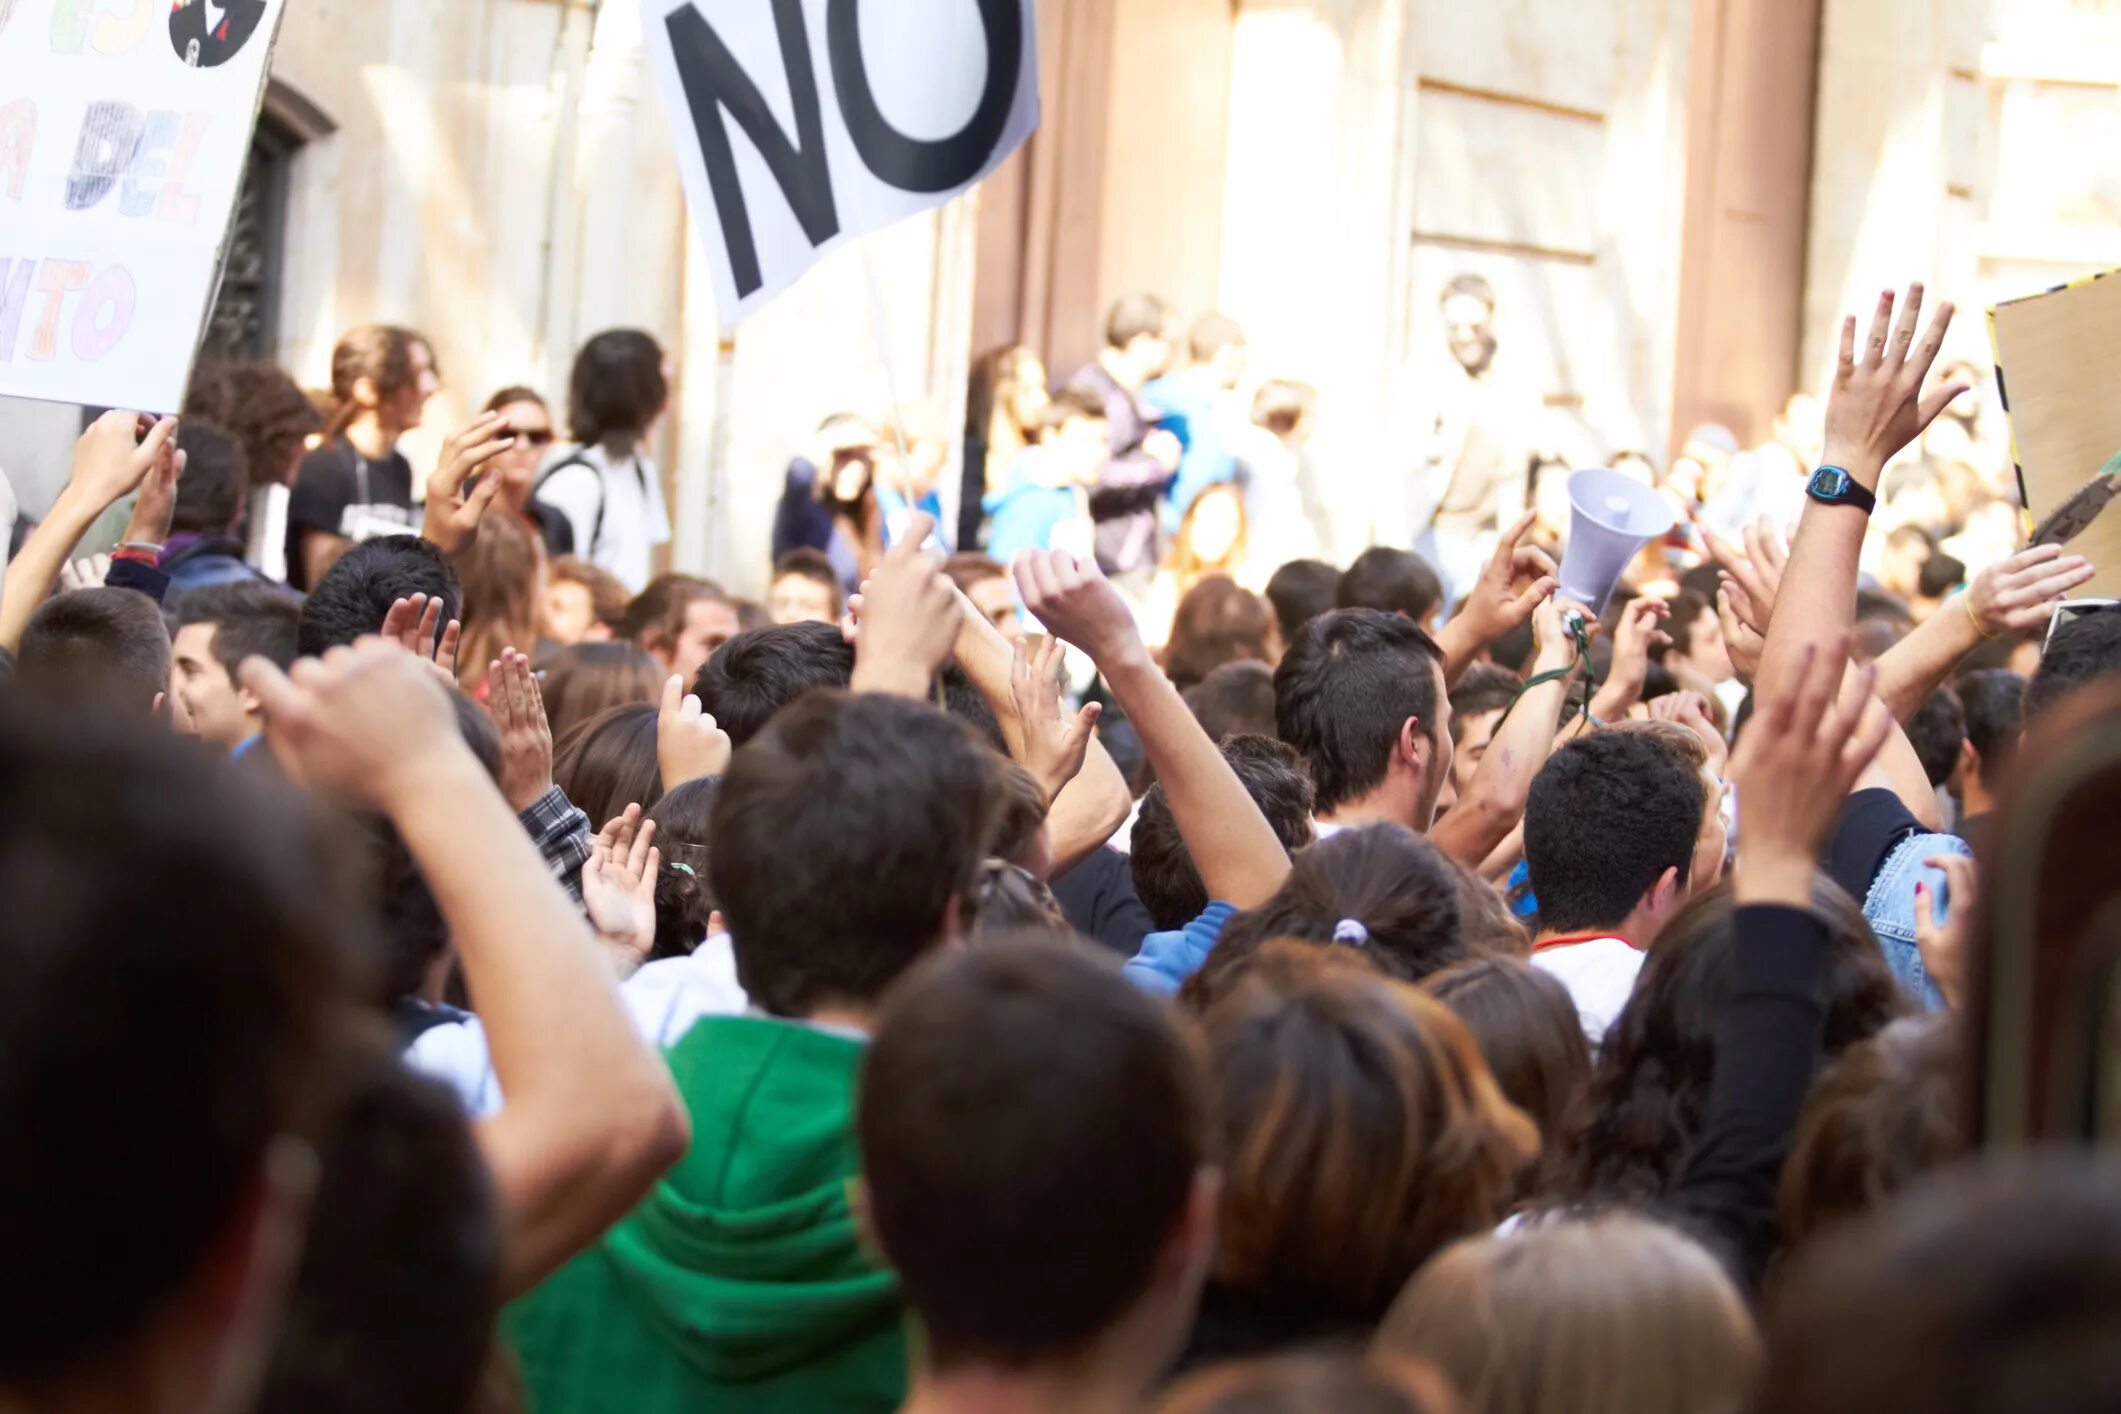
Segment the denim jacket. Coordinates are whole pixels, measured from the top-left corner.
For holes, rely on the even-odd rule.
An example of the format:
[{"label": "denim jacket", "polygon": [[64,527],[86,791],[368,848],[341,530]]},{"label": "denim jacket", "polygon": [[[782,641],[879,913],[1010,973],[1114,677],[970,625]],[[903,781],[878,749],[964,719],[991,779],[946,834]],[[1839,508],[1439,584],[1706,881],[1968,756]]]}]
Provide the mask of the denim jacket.
[{"label": "denim jacket", "polygon": [[1965,841],[1954,835],[1921,832],[1910,836],[1894,848],[1880,868],[1863,903],[1863,911],[1875,933],[1892,972],[1910,998],[1929,1011],[1945,1006],[1942,994],[1926,972],[1915,939],[1915,891],[1918,883],[1926,883],[1940,907],[1940,919],[1948,914],[1953,902],[1945,896],[1945,878],[1941,871],[1924,865],[1926,858],[1942,855],[1970,856],[1972,851]]}]

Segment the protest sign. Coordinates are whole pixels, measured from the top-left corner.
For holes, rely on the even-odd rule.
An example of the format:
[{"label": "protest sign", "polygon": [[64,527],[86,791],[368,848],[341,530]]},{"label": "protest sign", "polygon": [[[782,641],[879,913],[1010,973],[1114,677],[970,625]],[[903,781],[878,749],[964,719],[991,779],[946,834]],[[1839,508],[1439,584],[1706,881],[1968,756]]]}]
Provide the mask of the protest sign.
[{"label": "protest sign", "polygon": [[178,409],[219,274],[230,218],[238,196],[283,0],[0,0],[0,395],[167,412]]},{"label": "protest sign", "polygon": [[1027,138],[1039,121],[1033,0],[658,0],[642,0],[645,33],[675,137],[688,202],[710,251],[719,318],[725,331],[786,287],[828,251],[849,238],[939,205],[977,183]]},{"label": "protest sign", "polygon": [[[1991,308],[1990,321],[2000,389],[2009,418],[2014,456],[2027,510],[2036,523],[2100,472],[2121,449],[2121,324],[2121,273],[2093,277]],[[2090,559],[2098,573],[2080,596],[2121,597],[2121,506],[2112,506],[2070,543],[2069,549]]]}]

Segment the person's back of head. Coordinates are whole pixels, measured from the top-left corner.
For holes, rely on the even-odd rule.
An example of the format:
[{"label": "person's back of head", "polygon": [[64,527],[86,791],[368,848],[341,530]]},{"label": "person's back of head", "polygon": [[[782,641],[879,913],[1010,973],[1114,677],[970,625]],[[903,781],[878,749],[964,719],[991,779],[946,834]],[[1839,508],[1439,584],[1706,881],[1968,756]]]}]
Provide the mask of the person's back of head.
[{"label": "person's back of head", "polygon": [[126,716],[54,705],[12,690],[0,695],[0,889],[10,915],[0,938],[0,1171],[0,1403],[63,1406],[78,1383],[100,1391],[159,1389],[171,1408],[204,1407],[224,1351],[258,1354],[277,1303],[279,1237],[300,1230],[299,1176],[285,1162],[315,1130],[324,1090],[325,1048],[345,1005],[345,902],[319,868],[316,835],[298,801],[228,771]]},{"label": "person's back of head", "polygon": [[1461,883],[1451,860],[1433,844],[1397,825],[1383,824],[1342,831],[1295,855],[1287,881],[1266,904],[1233,917],[1200,969],[1182,988],[1182,997],[1196,1009],[1205,1006],[1256,949],[1275,939],[1307,941],[1329,949],[1356,949],[1387,976],[1414,983],[1468,956],[1462,932]]},{"label": "person's back of head", "polygon": [[1156,1414],[1459,1414],[1460,1408],[1443,1377],[1431,1367],[1398,1357],[1379,1354],[1363,1360],[1344,1355],[1300,1354],[1261,1360],[1229,1362],[1201,1372],[1177,1384],[1156,1407]]},{"label": "person's back of head", "polygon": [[1196,317],[1188,331],[1187,342],[1190,359],[1197,365],[1207,365],[1233,351],[1242,350],[1247,344],[1245,332],[1237,320],[1218,311],[1207,311]]},{"label": "person's back of head", "polygon": [[1763,1414],[1981,1414],[2100,1414],[2121,1407],[2121,1364],[2113,1354],[2121,1332],[2121,1177],[2108,1160],[2085,1152],[2054,1151],[2032,1156],[2005,1153],[1956,1168],[1903,1193],[1864,1224],[1814,1248],[1787,1273],[1768,1320],[1765,1376],[1753,1408]]},{"label": "person's back of head", "polygon": [[1409,719],[1415,720],[1417,733],[1439,750],[1449,742],[1437,740],[1445,706],[1441,650],[1419,626],[1398,616],[1371,609],[1335,610],[1314,620],[1297,636],[1277,668],[1275,679],[1279,736],[1303,754],[1317,791],[1319,813],[1327,815],[1385,782]]},{"label": "person's back of head", "polygon": [[[1650,951],[1628,1001],[1602,1038],[1591,1078],[1546,1165],[1545,1187],[1554,1198],[1647,1203],[1670,1191],[1703,1128],[1716,1065],[1719,1028],[1735,970],[1734,899],[1726,884],[1693,897],[1672,919]],[[1822,873],[1814,879],[1812,911],[1825,925],[1828,943],[1824,967],[1821,1051],[1829,1061],[1909,1012],[1910,1007],[1857,903]]]},{"label": "person's back of head", "polygon": [[1214,1184],[1207,1171],[1209,1103],[1201,1050],[1159,1003],[1127,982],[1107,960],[1075,949],[1030,943],[941,956],[909,977],[883,1008],[862,1075],[858,1117],[868,1220],[923,1329],[928,1366],[937,1373],[978,1366],[1016,1370],[1072,1357],[1127,1328],[1129,1358],[1145,1382],[1161,1369],[1190,1325],[1198,1289],[1213,1252]]},{"label": "person's back of head", "polygon": [[587,341],[577,354],[570,377],[569,418],[571,436],[583,445],[618,442],[637,443],[668,404],[669,389],[664,370],[664,354],[654,337],[640,330],[620,329],[601,332]]},{"label": "person's back of head", "polygon": [[1958,1032],[1949,1013],[1931,1013],[1899,1020],[1850,1049],[1822,1071],[1811,1088],[1782,1172],[1779,1206],[1786,1249],[1796,1250],[1819,1232],[1884,1205],[1896,1193],[1958,1156],[1967,1145],[1960,1093]]},{"label": "person's back of head", "polygon": [[658,701],[664,679],[658,664],[646,651],[629,642],[582,643],[561,650],[550,658],[541,692],[554,742],[562,741],[577,727],[613,707]]},{"label": "person's back of head", "polygon": [[1273,669],[1262,661],[1246,660],[1217,667],[1184,693],[1187,705],[1211,739],[1220,743],[1233,736],[1275,736],[1276,726]]},{"label": "person's back of head", "polygon": [[2029,726],[2077,688],[2094,679],[2121,672],[2121,606],[2093,610],[2055,629],[2048,640],[2037,669],[2026,686],[2022,701],[2023,720]]},{"label": "person's back of head", "polygon": [[1265,596],[1273,607],[1283,644],[1291,644],[1310,620],[1335,608],[1341,573],[1335,566],[1314,558],[1287,562],[1275,570],[1265,589]]},{"label": "person's back of head", "polygon": [[177,486],[169,527],[172,534],[226,535],[238,521],[250,490],[250,472],[245,451],[231,433],[206,421],[186,420],[175,435],[178,449],[187,459]]},{"label": "person's back of head", "polygon": [[169,685],[172,640],[156,602],[130,589],[100,587],[61,593],[38,606],[25,629],[19,648],[16,681],[23,687],[78,702],[102,703],[140,713],[150,712]]},{"label": "person's back of head", "polygon": [[[1685,900],[1704,812],[1709,808],[1706,783],[1698,769],[1662,740],[1644,733],[1598,732],[1571,741],[1549,759],[1532,782],[1524,820],[1524,850],[1544,932],[1564,934],[1590,934],[1619,929],[1641,909],[1662,916]],[[1650,937],[1629,940],[1647,947]]]},{"label": "person's back of head", "polygon": [[836,625],[810,623],[776,626],[742,633],[714,653],[700,672],[693,691],[736,747],[747,743],[778,711],[814,689],[844,690],[852,680],[855,653]]},{"label": "person's back of head", "polygon": [[1340,608],[1367,608],[1397,614],[1418,624],[1425,624],[1443,602],[1443,586],[1435,569],[1414,552],[1375,545],[1362,553],[1342,576],[1337,589],[1336,606]]},{"label": "person's back of head", "polygon": [[1209,575],[1189,589],[1176,608],[1164,667],[1172,682],[1183,691],[1199,684],[1211,671],[1234,662],[1267,660],[1271,647],[1272,621],[1262,600],[1223,575]]},{"label": "person's back of head", "polygon": [[1906,733],[1931,786],[1941,786],[1950,778],[1960,759],[1966,740],[1966,719],[1961,699],[1951,686],[1940,686],[1917,709],[1905,724]]},{"label": "person's back of head", "polygon": [[1759,1340],[1744,1300],[1716,1259],[1691,1239],[1642,1217],[1617,1211],[1588,1220],[1535,1222],[1508,1236],[1473,1237],[1445,1251],[1408,1285],[1377,1333],[1374,1349],[1429,1361],[1452,1382],[1469,1414],[1700,1414],[1741,1409],[1760,1363]]},{"label": "person's back of head", "polygon": [[1284,942],[1263,947],[1202,1019],[1215,1087],[1217,1144],[1224,1166],[1216,1287],[1300,1339],[1369,1331],[1421,1263],[1454,1239],[1493,1227],[1507,1209],[1519,1171],[1538,1149],[1536,1128],[1502,1097],[1463,1024],[1441,1002],[1377,974],[1357,957]]},{"label": "person's back of head", "polygon": [[1161,337],[1170,322],[1173,313],[1167,300],[1158,295],[1147,293],[1135,293],[1121,297],[1109,308],[1105,324],[1105,340],[1108,347],[1124,351],[1140,337]]},{"label": "person's back of head", "polygon": [[[1136,892],[1156,929],[1177,930],[1201,914],[1211,901],[1175,821],[1164,789],[1159,783],[1143,797],[1133,834],[1130,867]],[[1268,736],[1235,736],[1223,741],[1222,753],[1287,850],[1299,851],[1313,843],[1312,788],[1293,749]]]},{"label": "person's back of head", "polygon": [[2023,705],[2027,679],[2005,669],[1990,669],[1963,674],[1954,686],[1961,700],[1966,730],[1966,743],[1974,758],[1969,764],[1989,792],[1994,793],[2015,755],[2023,727]]},{"label": "person's back of head", "polygon": [[712,810],[719,786],[719,777],[705,777],[681,783],[664,793],[644,815],[657,826],[655,845],[662,861],[655,888],[656,938],[647,959],[652,962],[690,954],[705,940],[716,905],[708,881],[712,842]]},{"label": "person's back of head", "polygon": [[628,805],[640,805],[645,811],[656,804],[663,792],[657,746],[659,707],[654,703],[632,703],[613,707],[570,730],[555,746],[554,780],[572,803],[587,815],[594,830],[624,812]]},{"label": "person's back of head", "polygon": [[[185,396],[180,434],[196,420],[220,426],[239,443],[252,487],[291,482],[311,436],[323,429],[323,417],[299,385],[279,367],[266,362],[208,363],[195,372]],[[180,479],[179,498],[185,493]]]},{"label": "person's back of head", "polygon": [[739,982],[754,1003],[773,1015],[801,1017],[823,1006],[870,1007],[910,964],[965,924],[961,902],[973,889],[991,837],[995,794],[995,755],[962,724],[922,704],[896,698],[818,694],[790,706],[737,751],[715,799],[710,878],[732,936]]},{"label": "person's back of head", "polygon": [[435,545],[414,535],[396,535],[355,544],[318,581],[303,604],[298,633],[299,654],[311,658],[379,632],[394,602],[420,594],[443,604],[437,628],[438,640],[448,621],[460,617],[461,593],[456,574]]},{"label": "person's back of head", "polygon": [[416,1075],[387,1054],[367,1053],[348,1062],[343,1096],[319,1154],[319,1179],[287,1309],[254,1407],[256,1414],[468,1414],[491,1352],[502,1265],[500,1219],[491,1176],[459,1103],[447,1089]]},{"label": "person's back of head", "polygon": [[1505,1097],[1533,1120],[1548,1143],[1559,1136],[1564,1118],[1586,1086],[1591,1076],[1591,1055],[1567,989],[1557,979],[1515,958],[1482,956],[1456,965],[1425,979],[1422,989],[1446,1004],[1466,1024]]}]

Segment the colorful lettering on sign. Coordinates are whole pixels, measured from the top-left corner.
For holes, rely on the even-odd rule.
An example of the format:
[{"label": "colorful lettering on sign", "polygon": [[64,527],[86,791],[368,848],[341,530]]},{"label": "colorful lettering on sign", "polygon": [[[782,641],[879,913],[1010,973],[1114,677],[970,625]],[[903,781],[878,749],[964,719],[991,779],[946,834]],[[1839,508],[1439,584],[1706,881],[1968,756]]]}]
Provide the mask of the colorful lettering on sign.
[{"label": "colorful lettering on sign", "polygon": [[45,307],[32,333],[27,355],[31,361],[48,362],[55,356],[59,321],[67,296],[81,290],[88,282],[90,267],[86,262],[47,260],[42,263],[36,283],[37,291],[47,296]]},{"label": "colorful lettering on sign", "polygon": [[108,266],[91,280],[89,263],[76,261],[0,258],[0,364],[13,363],[32,290],[47,297],[32,330],[25,356],[31,361],[48,362],[56,358],[60,331],[69,297],[79,292],[82,297],[74,309],[69,330],[69,347],[76,361],[95,362],[110,353],[128,332],[137,304],[137,282],[125,266]]},{"label": "colorful lettering on sign", "polygon": [[[35,103],[23,98],[0,107],[0,194],[13,201],[21,200],[35,141],[38,113]],[[4,8],[4,0],[0,0],[0,8]]]},{"label": "colorful lettering on sign", "polygon": [[155,13],[156,0],[54,0],[50,42],[54,53],[79,56],[91,38],[97,52],[107,55],[122,53],[137,45],[147,32]]},{"label": "colorful lettering on sign", "polygon": [[172,223],[191,224],[198,214],[199,198],[183,188],[211,122],[210,113],[183,114],[168,109],[146,113],[125,102],[106,100],[88,104],[66,188],[65,203],[67,210],[89,210],[103,201],[123,177],[125,188],[118,207],[125,217],[153,216]]}]

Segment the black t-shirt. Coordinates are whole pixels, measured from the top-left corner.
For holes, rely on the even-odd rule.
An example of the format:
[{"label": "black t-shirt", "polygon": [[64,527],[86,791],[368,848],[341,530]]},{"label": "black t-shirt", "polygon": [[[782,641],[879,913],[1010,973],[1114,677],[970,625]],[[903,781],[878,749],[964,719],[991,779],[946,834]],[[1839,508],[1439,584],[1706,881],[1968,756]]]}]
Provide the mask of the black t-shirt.
[{"label": "black t-shirt", "polygon": [[287,555],[290,586],[309,591],[301,556],[303,533],[313,531],[361,542],[392,531],[416,534],[418,527],[413,515],[412,467],[395,449],[382,460],[368,460],[343,436],[308,454],[300,465],[289,501]]},{"label": "black t-shirt", "polygon": [[1051,888],[1070,924],[1077,932],[1125,958],[1133,958],[1154,925],[1133,888],[1129,858],[1108,846],[1100,846],[1070,871],[1051,882]]},{"label": "black t-shirt", "polygon": [[1832,878],[1861,905],[1879,871],[1898,844],[1924,828],[1898,796],[1889,789],[1873,788],[1852,793],[1826,853],[1825,868]]}]

